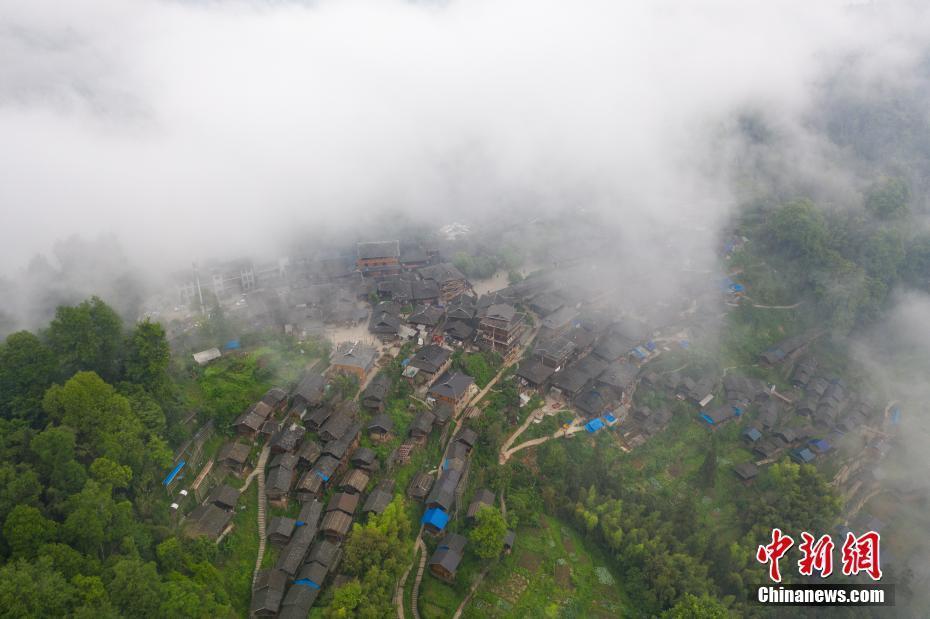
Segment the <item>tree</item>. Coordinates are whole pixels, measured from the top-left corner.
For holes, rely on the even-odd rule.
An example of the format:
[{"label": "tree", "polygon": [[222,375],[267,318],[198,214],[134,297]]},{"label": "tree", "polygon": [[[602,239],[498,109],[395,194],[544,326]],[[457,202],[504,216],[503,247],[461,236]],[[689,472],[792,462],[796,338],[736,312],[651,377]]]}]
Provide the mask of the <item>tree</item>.
[{"label": "tree", "polygon": [[125,377],[128,381],[142,386],[151,393],[162,393],[169,381],[167,371],[170,358],[170,350],[163,327],[158,323],[146,320],[137,324],[128,339],[126,346]]},{"label": "tree", "polygon": [[801,257],[816,263],[822,262],[829,245],[829,234],[826,221],[823,215],[810,200],[798,200],[786,204],[776,209],[771,217],[769,225],[769,231],[776,242],[780,244],[789,256]]},{"label": "tree", "polygon": [[349,399],[353,397],[358,390],[359,386],[358,378],[354,375],[340,373],[335,376],[332,381],[334,387],[342,399]]},{"label": "tree", "polygon": [[913,239],[908,245],[906,252],[906,258],[902,266],[903,276],[907,282],[914,286],[921,288],[925,290],[930,286],[930,235],[924,234]]},{"label": "tree", "polygon": [[340,619],[354,617],[357,615],[356,611],[362,604],[364,600],[363,588],[359,580],[353,579],[334,590],[332,603],[324,610],[324,615],[329,618],[336,618]]},{"label": "tree", "polygon": [[4,520],[13,508],[18,505],[39,505],[39,499],[43,491],[43,487],[36,472],[27,464],[14,465],[10,464],[0,464],[0,519]]},{"label": "tree", "polygon": [[487,560],[498,557],[503,549],[503,544],[507,531],[507,524],[499,510],[487,505],[482,505],[476,515],[476,523],[468,535],[474,552],[479,558]]},{"label": "tree", "polygon": [[356,598],[354,588],[347,589],[340,596],[340,608],[347,613],[330,616],[351,616],[374,617],[384,616],[391,611],[394,586],[404,568],[409,556],[408,536],[412,527],[402,497],[396,497],[381,515],[373,515],[364,526],[355,524],[351,535],[346,543],[342,570],[348,576],[355,577],[361,588],[361,596],[354,609],[349,608]]},{"label": "tree", "polygon": [[41,404],[43,393],[52,384],[57,368],[57,361],[51,349],[46,346],[32,333],[22,331],[10,335],[0,347],[0,416],[7,418],[14,417],[22,418],[36,425],[41,425],[43,418]]},{"label": "tree", "polygon": [[5,617],[63,617],[68,615],[75,600],[75,589],[59,572],[55,571],[47,558],[31,562],[19,560],[0,567],[0,607]]},{"label": "tree", "polygon": [[894,230],[883,228],[866,237],[861,244],[861,258],[860,263],[868,274],[889,286],[897,281],[906,256],[903,240],[900,233]]},{"label": "tree", "polygon": [[96,296],[76,306],[59,306],[47,332],[49,345],[56,354],[66,375],[79,371],[93,371],[106,379],[112,380],[118,377],[119,359],[123,344],[123,324],[116,312]]},{"label": "tree", "polygon": [[112,579],[108,584],[109,597],[117,607],[125,616],[136,617],[152,617],[159,616],[159,609],[162,603],[163,588],[154,563],[147,563],[137,558],[125,558],[119,560],[112,568],[113,575]]},{"label": "tree", "polygon": [[128,487],[132,477],[132,470],[127,466],[120,465],[106,457],[101,457],[94,460],[90,467],[90,473],[97,481],[114,489],[124,489]]},{"label": "tree", "polygon": [[869,212],[880,219],[890,219],[901,218],[907,213],[910,196],[909,187],[904,179],[897,177],[888,177],[874,183],[866,193],[865,206]]},{"label": "tree", "polygon": [[135,477],[146,479],[140,473],[147,464],[163,466],[166,460],[170,460],[170,452],[160,437],[150,435],[132,410],[129,401],[93,372],[79,372],[62,386],[55,385],[49,389],[43,401],[43,406],[50,419],[74,429],[77,433],[78,455],[93,458],[105,456],[116,463],[131,466]]},{"label": "tree", "polygon": [[662,619],[727,619],[732,616],[725,606],[717,599],[708,595],[704,595],[699,597],[687,592],[673,607],[661,614]]},{"label": "tree", "polygon": [[10,512],[6,518],[3,528],[3,535],[12,552],[13,557],[30,559],[35,556],[39,546],[54,539],[57,528],[57,523],[44,517],[42,513],[36,508],[28,505],[17,505]]}]

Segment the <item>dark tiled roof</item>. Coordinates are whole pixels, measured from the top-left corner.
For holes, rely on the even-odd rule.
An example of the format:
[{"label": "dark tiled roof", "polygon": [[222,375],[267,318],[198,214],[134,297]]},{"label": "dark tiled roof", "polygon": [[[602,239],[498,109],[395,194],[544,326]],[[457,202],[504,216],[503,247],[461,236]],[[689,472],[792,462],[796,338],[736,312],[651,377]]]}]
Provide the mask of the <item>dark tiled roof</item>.
[{"label": "dark tiled roof", "polygon": [[432,395],[449,398],[457,399],[463,396],[474,381],[472,377],[460,372],[447,372],[434,383],[428,392]]},{"label": "dark tiled roof", "polygon": [[220,461],[228,460],[237,464],[243,464],[247,461],[250,451],[250,447],[244,443],[229,442],[224,445],[219,452],[217,458]]},{"label": "dark tiled roof", "polygon": [[473,447],[477,441],[478,435],[473,429],[469,428],[462,428],[456,436],[455,439],[456,442],[460,442],[470,447]]},{"label": "dark tiled roof", "polygon": [[394,480],[387,479],[381,481],[370,494],[363,505],[362,512],[366,513],[373,512],[378,514],[382,513],[393,498]]},{"label": "dark tiled roof", "polygon": [[369,466],[377,461],[377,457],[374,451],[368,448],[360,448],[354,452],[351,459],[353,463]]},{"label": "dark tiled roof", "polygon": [[396,239],[391,241],[367,242],[358,243],[357,248],[357,254],[358,258],[363,259],[390,258],[399,258],[400,254],[399,242]]},{"label": "dark tiled roof", "polygon": [[410,435],[423,434],[428,434],[431,432],[435,418],[434,414],[430,411],[421,411],[414,419],[409,428]]},{"label": "dark tiled roof", "polygon": [[409,365],[430,373],[435,373],[448,361],[452,353],[448,350],[440,346],[434,344],[430,344],[418,350],[410,361]]},{"label": "dark tiled roof", "polygon": [[366,372],[371,368],[377,356],[377,350],[373,347],[361,343],[353,342],[344,342],[338,345],[332,356],[331,364],[336,365],[360,369]]},{"label": "dark tiled roof", "polygon": [[466,515],[469,518],[475,518],[479,509],[483,505],[493,506],[495,495],[491,490],[484,488],[477,490],[471,503],[469,504]]},{"label": "dark tiled roof", "polygon": [[369,431],[376,430],[390,432],[393,430],[394,424],[392,418],[386,414],[380,414],[375,416],[374,416],[368,424],[367,428]]},{"label": "dark tiled roof", "polygon": [[295,398],[299,398],[303,400],[308,404],[312,406],[318,404],[322,401],[325,382],[325,378],[320,374],[315,372],[309,374],[302,379],[295,390]]},{"label": "dark tiled roof", "polygon": [[543,384],[553,373],[554,369],[545,365],[541,362],[535,359],[530,359],[522,362],[516,371],[516,375],[535,385]]},{"label": "dark tiled roof", "polygon": [[233,508],[237,504],[240,494],[239,490],[226,484],[223,484],[213,489],[209,496],[208,501],[224,508]]},{"label": "dark tiled roof", "polygon": [[372,379],[361,394],[360,399],[364,405],[376,407],[384,402],[392,385],[391,377],[384,373],[380,373]]},{"label": "dark tiled roof", "polygon": [[316,527],[313,527],[305,525],[297,528],[290,540],[282,550],[277,560],[276,567],[290,575],[296,574],[305,557],[316,534]]},{"label": "dark tiled roof", "polygon": [[456,267],[449,263],[440,263],[440,264],[423,267],[418,270],[419,273],[424,280],[433,280],[440,284],[457,280],[465,280],[465,277]]}]

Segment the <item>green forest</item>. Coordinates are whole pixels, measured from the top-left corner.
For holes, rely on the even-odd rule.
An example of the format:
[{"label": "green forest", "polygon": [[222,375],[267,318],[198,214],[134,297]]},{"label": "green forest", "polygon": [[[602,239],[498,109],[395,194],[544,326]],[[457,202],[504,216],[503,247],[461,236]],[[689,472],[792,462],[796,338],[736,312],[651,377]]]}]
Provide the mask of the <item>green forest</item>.
[{"label": "green forest", "polygon": [[[78,305],[59,307],[49,327],[39,333],[20,332],[10,335],[0,347],[0,513],[3,565],[0,569],[0,606],[3,616],[30,617],[201,617],[236,616],[224,580],[215,564],[219,548],[210,541],[179,538],[169,520],[168,500],[160,482],[174,461],[171,446],[185,437],[180,429],[190,371],[172,360],[162,326],[148,320],[128,327],[102,299],[93,298]],[[242,401],[232,400],[222,406],[245,406]]]}]

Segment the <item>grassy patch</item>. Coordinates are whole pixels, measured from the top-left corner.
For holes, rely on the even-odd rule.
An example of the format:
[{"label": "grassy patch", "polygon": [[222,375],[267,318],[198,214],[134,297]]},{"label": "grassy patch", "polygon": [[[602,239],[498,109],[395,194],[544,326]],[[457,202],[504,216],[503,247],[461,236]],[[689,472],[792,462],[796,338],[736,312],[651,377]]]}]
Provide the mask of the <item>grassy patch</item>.
[{"label": "grassy patch", "polygon": [[588,545],[580,535],[557,519],[541,515],[541,526],[518,528],[515,550],[492,567],[463,614],[466,618],[503,617],[556,617],[573,611],[575,616],[613,617],[630,615],[630,608],[617,580],[607,567],[607,560],[598,549]]},{"label": "grassy patch", "polygon": [[250,601],[252,576],[258,551],[257,512],[257,484],[253,483],[240,499],[240,505],[234,518],[235,529],[220,543],[220,555],[217,566],[225,581],[225,589],[230,595],[233,606],[243,616],[247,615]]}]

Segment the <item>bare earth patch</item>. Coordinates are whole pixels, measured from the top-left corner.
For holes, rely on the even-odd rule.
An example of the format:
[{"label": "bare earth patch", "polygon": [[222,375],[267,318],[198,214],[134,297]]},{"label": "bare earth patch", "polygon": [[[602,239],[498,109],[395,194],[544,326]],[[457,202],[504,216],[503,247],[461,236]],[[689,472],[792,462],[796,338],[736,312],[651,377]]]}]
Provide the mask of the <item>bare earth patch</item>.
[{"label": "bare earth patch", "polygon": [[555,570],[555,579],[557,584],[564,589],[572,589],[571,576],[571,567],[567,564],[560,565],[556,565]]},{"label": "bare earth patch", "polygon": [[524,551],[520,556],[517,562],[519,566],[533,573],[537,572],[541,563],[541,557],[537,553],[530,551]]}]

